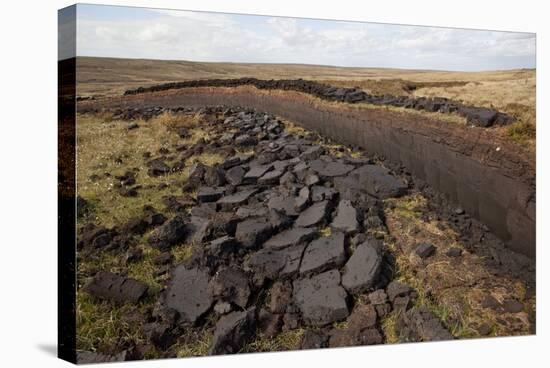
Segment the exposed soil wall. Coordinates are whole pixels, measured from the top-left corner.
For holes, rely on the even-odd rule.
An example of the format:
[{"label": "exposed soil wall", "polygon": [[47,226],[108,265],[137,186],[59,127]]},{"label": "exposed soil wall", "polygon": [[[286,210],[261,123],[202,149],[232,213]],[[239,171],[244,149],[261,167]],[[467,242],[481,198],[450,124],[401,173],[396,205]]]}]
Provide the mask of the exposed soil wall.
[{"label": "exposed soil wall", "polygon": [[321,102],[303,93],[292,91],[260,90],[248,86],[235,88],[215,87],[200,87],[140,94],[100,101],[84,102],[79,106],[124,107],[151,107],[155,106],[174,107],[183,106],[196,107],[218,105],[245,106],[272,113],[346,144],[357,145],[372,153],[381,155],[406,167],[415,177],[424,181],[459,204],[472,216],[482,221],[512,249],[535,258],[535,158],[514,145],[500,139],[488,130],[455,125],[445,122],[439,122],[413,114],[403,114],[390,110],[360,108],[339,103]]},{"label": "exposed soil wall", "polygon": [[143,93],[167,91],[177,89],[204,87],[230,87],[253,86],[261,90],[279,90],[301,92],[312,95],[325,100],[352,103],[368,103],[378,105],[393,106],[426,111],[446,113],[457,113],[467,119],[470,124],[478,126],[487,127],[494,125],[505,125],[514,121],[513,117],[489,108],[466,106],[459,102],[440,97],[432,98],[385,95],[381,96],[371,95],[358,88],[351,88],[337,87],[322,83],[302,79],[276,80],[262,80],[254,78],[241,78],[239,79],[208,79],[166,83],[149,87],[140,87],[136,89],[125,91],[124,95],[134,95]]}]

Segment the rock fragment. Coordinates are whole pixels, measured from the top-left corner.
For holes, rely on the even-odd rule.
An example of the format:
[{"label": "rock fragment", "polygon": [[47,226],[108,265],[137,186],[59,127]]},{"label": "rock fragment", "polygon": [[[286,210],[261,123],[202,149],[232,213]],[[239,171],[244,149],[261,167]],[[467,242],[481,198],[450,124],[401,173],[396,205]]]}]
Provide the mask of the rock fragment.
[{"label": "rock fragment", "polygon": [[252,195],[253,196],[258,190],[254,188],[252,189],[242,190],[237,192],[230,195],[227,195],[217,200],[217,204],[219,205],[222,210],[227,211],[231,210],[246,203]]},{"label": "rock fragment", "polygon": [[274,185],[279,184],[279,181],[284,172],[279,170],[273,170],[268,172],[258,179],[258,184],[263,185]]},{"label": "rock fragment", "polygon": [[334,184],[336,188],[341,190],[342,193],[353,191],[363,192],[380,199],[402,196],[407,191],[407,185],[397,178],[390,174],[389,170],[380,166],[374,165],[364,165],[352,171],[345,177],[334,178]]},{"label": "rock fragment", "polygon": [[203,315],[209,310],[213,302],[208,286],[209,282],[209,276],[206,271],[198,268],[188,268],[184,265],[179,265],[173,270],[172,275],[165,292],[165,302],[166,306],[179,312],[180,319],[186,322],[193,324]]},{"label": "rock fragment", "polygon": [[185,238],[188,233],[188,230],[184,221],[180,216],[176,216],[154,230],[148,239],[148,243],[152,246],[159,249],[163,251],[169,249],[174,245],[180,242]]},{"label": "rock fragment", "polygon": [[294,302],[300,310],[303,318],[307,324],[315,326],[322,326],[346,318],[349,314],[347,303],[347,294],[340,284],[340,273],[336,270],[332,270],[309,278],[301,279],[294,281],[293,289],[293,296]]},{"label": "rock fragment", "polygon": [[326,335],[314,330],[306,330],[303,336],[301,343],[301,349],[317,349],[324,348],[328,347],[328,343],[329,337]]},{"label": "rock fragment", "polygon": [[220,318],[216,325],[214,335],[211,346],[209,350],[209,355],[230,354],[237,353],[254,334],[256,324],[255,307],[248,310],[240,312],[233,312]]},{"label": "rock fragment", "polygon": [[238,224],[236,229],[235,236],[236,240],[245,248],[252,248],[260,245],[268,239],[271,235],[273,230],[269,219],[264,217],[260,217],[258,218],[251,218],[243,221]]},{"label": "rock fragment", "polygon": [[344,266],[344,271],[342,277],[342,284],[349,292],[354,293],[363,292],[372,288],[378,280],[380,274],[382,262],[382,257],[379,250],[380,245],[378,240],[371,238],[365,242],[360,244]]},{"label": "rock fragment", "polygon": [[271,312],[281,314],[285,312],[287,308],[291,301],[292,295],[292,286],[287,282],[283,282],[279,281],[274,283],[270,290],[270,297],[268,307]]},{"label": "rock fragment", "polygon": [[295,227],[284,231],[274,236],[264,243],[264,247],[272,249],[281,249],[297,244],[308,241],[314,238],[318,233],[317,229],[311,228]]},{"label": "rock fragment", "polygon": [[228,267],[219,270],[210,282],[209,286],[211,295],[216,298],[220,298],[221,300],[233,303],[242,308],[246,308],[251,292],[248,281],[248,277],[244,271],[235,267]]},{"label": "rock fragment", "polygon": [[112,300],[121,303],[136,303],[143,298],[146,294],[148,287],[145,283],[132,279],[124,277],[109,272],[99,271],[93,278],[84,288],[85,291],[98,298]]},{"label": "rock fragment", "polygon": [[333,178],[331,177],[343,176],[347,174],[352,171],[355,167],[351,165],[343,164],[345,163],[330,161],[332,162],[327,162],[323,160],[319,159],[311,162],[310,166],[319,176]]},{"label": "rock fragment", "polygon": [[244,176],[242,182],[246,184],[253,184],[257,183],[258,179],[260,178],[268,172],[272,168],[272,164],[267,164],[265,165],[260,165],[252,167]]},{"label": "rock fragment", "polygon": [[462,254],[462,249],[457,247],[451,247],[446,253],[447,256],[452,258],[456,258],[461,256]]},{"label": "rock fragment", "polygon": [[197,194],[197,199],[200,203],[215,202],[219,199],[224,195],[224,188],[204,187],[200,188],[199,192]]},{"label": "rock fragment", "polygon": [[397,324],[399,332],[400,341],[407,342],[432,341],[450,340],[454,338],[449,331],[445,329],[437,317],[426,307],[422,306],[417,309],[413,308],[406,312],[401,314]]},{"label": "rock fragment", "polygon": [[295,223],[298,227],[308,227],[316,225],[321,225],[327,217],[328,212],[330,203],[327,201],[323,201],[315,203],[302,212],[300,214]]},{"label": "rock fragment", "polygon": [[331,228],[341,231],[347,234],[353,234],[359,231],[359,225],[357,211],[353,206],[349,200],[341,200],[338,205],[335,218],[331,224]]},{"label": "rock fragment", "polygon": [[421,243],[420,245],[419,243],[415,249],[415,252],[420,258],[425,259],[431,256],[435,253],[436,249],[434,245],[429,243]]},{"label": "rock fragment", "polygon": [[307,274],[319,272],[334,268],[338,268],[343,265],[346,259],[345,252],[345,237],[343,233],[334,233],[327,237],[321,237],[311,242],[306,249],[302,261],[300,269],[300,274]]}]

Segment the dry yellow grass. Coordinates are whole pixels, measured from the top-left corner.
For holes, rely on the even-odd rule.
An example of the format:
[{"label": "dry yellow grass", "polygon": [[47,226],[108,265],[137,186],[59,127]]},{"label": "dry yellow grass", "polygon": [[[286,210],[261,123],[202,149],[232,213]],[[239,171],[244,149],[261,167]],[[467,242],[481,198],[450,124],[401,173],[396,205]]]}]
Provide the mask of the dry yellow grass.
[{"label": "dry yellow grass", "polygon": [[[373,94],[382,94],[447,97],[477,106],[495,107],[516,117],[520,126],[500,129],[514,141],[534,149],[535,143],[535,130],[532,126],[536,125],[536,71],[532,69],[522,69],[498,71],[462,72],[376,68],[350,68],[312,65],[284,64],[211,63],[197,62],[78,57],[77,62],[77,94],[81,96],[100,95],[107,96],[120,95],[127,89],[176,81],[199,79],[252,77],[263,79],[291,79],[302,78],[340,86],[353,87],[357,86]],[[443,113],[438,116],[441,120],[454,122],[462,120],[458,117],[446,118]]]},{"label": "dry yellow grass", "polygon": [[163,113],[151,119],[151,124],[158,124],[166,127],[170,129],[174,129],[178,127],[195,128],[200,125],[200,115],[198,114],[191,115],[173,113],[171,112],[163,112]]},{"label": "dry yellow grass", "polygon": [[[393,206],[388,206],[385,213],[388,226],[392,237],[385,240],[396,259],[397,279],[404,281],[416,289],[419,295],[416,304],[427,306],[440,318],[454,336],[460,338],[479,337],[479,327],[484,324],[491,326],[490,336],[522,335],[530,332],[527,312],[522,312],[515,316],[482,307],[481,302],[484,296],[490,294],[501,301],[508,298],[522,300],[525,296],[525,284],[512,276],[495,275],[486,267],[483,259],[475,254],[464,251],[459,262],[452,262],[444,253],[451,247],[464,248],[457,234],[442,221],[433,220],[428,222],[421,219],[422,211],[426,209],[426,198],[417,193],[403,198],[389,200]],[[429,242],[437,245],[437,253],[424,264],[413,254],[414,247],[421,242]],[[536,298],[532,297],[524,301],[526,310],[532,309]],[[392,317],[386,323],[388,329],[387,333],[391,335]],[[505,319],[516,321],[511,324],[501,322]]]},{"label": "dry yellow grass", "polygon": [[463,86],[441,87],[434,87],[420,88],[414,92],[414,96],[437,96],[446,97],[476,106],[492,107],[505,112],[512,114],[522,122],[535,125],[536,121],[536,77],[535,72],[530,73],[529,72],[510,74],[507,79],[498,80],[488,79],[481,79],[470,82]]},{"label": "dry yellow grass", "polygon": [[121,341],[125,341],[137,343],[142,343],[146,341],[138,325],[132,323],[127,317],[133,313],[139,312],[139,306],[129,305],[119,305],[106,301],[100,301],[96,300],[84,293],[77,293],[76,328],[77,349],[91,351],[109,352],[111,348]]},{"label": "dry yellow grass", "polygon": [[[205,152],[187,159],[185,170],[158,177],[152,177],[147,174],[146,159],[142,156],[146,152],[151,152],[153,158],[161,148],[166,148],[175,153],[174,146],[183,144],[192,145],[202,138],[209,139],[209,132],[203,125],[200,115],[163,114],[148,121],[137,121],[139,129],[127,130],[129,122],[116,120],[111,113],[100,113],[95,115],[87,114],[77,116],[77,194],[89,201],[93,208],[90,215],[78,223],[79,227],[85,222],[93,222],[109,227],[122,224],[131,218],[142,214],[144,204],[162,210],[162,197],[166,195],[181,195],[181,185],[187,180],[190,163],[198,161],[211,165],[222,160],[221,156]],[[148,297],[137,305],[124,305],[98,300],[82,292],[77,293],[77,349],[109,353],[119,342],[138,343],[146,342],[141,327],[142,320],[133,321],[132,316],[142,316],[155,300],[155,296],[161,289],[166,276],[156,276],[158,267],[153,261],[160,251],[146,245],[149,233],[135,237],[136,247],[141,248],[143,255],[140,259],[129,263],[125,262],[122,254],[106,252],[84,257],[79,254],[78,271],[79,288],[86,282],[86,278],[99,270],[128,275],[132,278],[144,282],[149,286]],[[136,183],[142,186],[137,197],[122,197],[115,189],[115,175],[123,174],[128,170],[137,170]],[[173,247],[172,254],[178,263],[192,256],[193,249],[191,245],[181,244]],[[180,355],[203,355],[206,343],[182,345],[178,351]],[[173,130],[181,125],[190,129],[190,138],[181,139]],[[153,349],[145,354],[151,359],[159,356]],[[169,184],[160,189],[158,184]],[[170,212],[162,211],[170,216]],[[123,163],[117,163],[118,158]]]},{"label": "dry yellow grass", "polygon": [[[130,168],[138,168],[136,181],[142,185],[157,185],[161,183],[173,183],[174,177],[161,177],[154,178],[147,175],[147,169],[142,154],[146,152],[157,153],[160,148],[168,148],[177,143],[177,136],[169,131],[166,126],[154,121],[149,122],[137,121],[141,128],[128,131],[127,123],[119,121],[105,121],[95,116],[87,115],[78,115],[77,120],[77,194],[94,204],[95,220],[107,226],[113,226],[139,214],[144,204],[149,204],[153,205],[160,202],[161,197],[172,192],[175,186],[169,185],[166,189],[153,191],[147,196],[139,195],[133,198],[122,197],[115,189],[115,175],[120,175]],[[117,164],[116,159],[122,159],[123,165]],[[94,174],[98,179],[92,179]]]},{"label": "dry yellow grass", "polygon": [[178,345],[172,348],[176,351],[177,358],[191,357],[206,356],[210,347],[213,336],[211,332],[207,331],[203,331],[197,335],[192,343],[186,343]]},{"label": "dry yellow grass", "polygon": [[273,338],[258,334],[255,339],[247,344],[242,350],[242,352],[270,352],[281,351],[296,350],[300,348],[300,344],[305,331],[306,330],[300,328],[295,330],[285,331],[280,333]]},{"label": "dry yellow grass", "polygon": [[[77,61],[77,69],[78,95],[104,94],[109,95],[119,94],[126,89],[175,81],[200,79],[253,77],[261,79],[292,79],[301,78],[347,86],[359,86],[382,94],[403,91],[403,84],[417,84],[421,94],[423,85],[433,85],[425,91],[427,95],[431,88],[451,88],[451,93],[455,87],[434,87],[440,84],[462,82],[482,83],[494,88],[507,87],[506,81],[535,80],[535,70],[519,70],[472,72],[460,72],[374,68],[353,68],[325,66],[290,64],[206,63],[202,62],[150,60],[79,57]],[[516,103],[527,103],[523,100],[523,92],[512,90],[508,92]],[[520,87],[528,92],[528,98],[535,97],[529,83],[523,86],[513,83],[512,87]]]},{"label": "dry yellow grass", "polygon": [[[112,116],[106,120],[104,115],[86,115],[77,116],[77,193],[93,204],[95,220],[107,226],[114,226],[140,214],[144,205],[158,205],[164,195],[181,195],[181,183],[187,179],[188,169],[165,176],[154,177],[148,176],[143,153],[150,152],[154,158],[160,148],[166,148],[173,152],[176,145],[186,144],[191,145],[200,139],[209,137],[209,130],[201,128],[199,116],[164,114],[147,121],[137,121],[139,128],[134,130],[127,130],[128,122],[112,120]],[[123,174],[131,168],[136,168],[136,183],[142,186],[137,197],[122,197],[115,189],[115,176]],[[223,158],[208,153],[190,158],[187,163],[199,161],[209,165],[218,162]],[[171,130],[177,126],[185,126],[191,129],[189,138],[182,139]],[[169,184],[164,188],[157,188],[160,183]],[[122,164],[117,163],[116,159],[122,159]]]},{"label": "dry yellow grass", "polygon": [[446,97],[477,106],[493,107],[501,110],[505,110],[509,104],[515,104],[520,103],[525,106],[535,108],[535,98],[536,82],[534,74],[525,78],[499,81],[488,81],[470,82],[464,86],[442,87],[433,87],[421,88],[415,91],[413,95],[420,96],[437,96]]}]

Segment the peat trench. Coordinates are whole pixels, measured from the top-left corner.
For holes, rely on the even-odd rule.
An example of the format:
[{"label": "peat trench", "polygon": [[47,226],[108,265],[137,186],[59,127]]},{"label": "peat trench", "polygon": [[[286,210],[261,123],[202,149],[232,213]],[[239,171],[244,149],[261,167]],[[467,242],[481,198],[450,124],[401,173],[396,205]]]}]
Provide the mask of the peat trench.
[{"label": "peat trench", "polygon": [[274,90],[287,90],[307,93],[325,100],[352,103],[367,103],[377,105],[384,105],[432,112],[451,113],[456,113],[467,118],[468,123],[476,126],[487,127],[494,125],[507,125],[514,121],[513,117],[505,113],[489,108],[470,106],[442,97],[433,98],[383,95],[381,96],[369,94],[359,88],[337,87],[313,81],[303,80],[263,80],[252,78],[242,78],[240,79],[210,79],[175,82],[145,87],[125,91],[124,95],[134,95],[151,92],[157,92],[178,89],[200,87],[226,87],[253,86],[259,89]]},{"label": "peat trench", "polygon": [[[298,81],[259,81],[263,89],[255,87],[192,87],[204,84],[242,84],[244,80],[214,80],[175,83],[128,91],[126,96],[95,101],[84,101],[79,103],[79,112],[95,111],[105,108],[116,110],[122,118],[132,118],[136,113],[148,116],[161,107],[176,109],[182,106],[192,107],[198,109],[205,106],[244,106],[276,115],[344,144],[364,149],[369,153],[386,159],[414,176],[418,183],[424,182],[462,208],[471,216],[481,221],[514,251],[535,258],[536,244],[536,207],[535,160],[516,146],[495,136],[490,129],[459,126],[446,122],[438,122],[426,117],[376,109],[358,109],[353,107],[361,104],[320,104],[311,100],[307,94],[289,89],[308,88],[310,95],[323,94],[330,87],[313,82]],[[267,90],[279,82],[287,90],[282,93],[278,90]],[[492,110],[491,120],[502,114]],[[427,99],[414,99],[413,107],[419,103]],[[456,104],[447,99],[448,104]]]},{"label": "peat trench", "polygon": [[[318,143],[316,135],[302,136],[285,132],[285,124],[272,115],[240,108],[201,108],[200,113],[209,119],[207,127],[215,132],[216,138],[152,157],[144,157],[149,175],[170,175],[183,169],[186,159],[202,152],[212,152],[226,156],[225,161],[212,167],[197,163],[192,166],[181,196],[163,198],[167,209],[163,213],[147,205],[142,216],[110,229],[90,222],[79,229],[78,254],[82,258],[102,252],[115,252],[131,263],[143,256],[135,244],[134,237],[145,235],[149,246],[162,251],[155,259],[158,276],[168,275],[164,288],[158,295],[149,295],[157,301],[140,317],[144,336],[165,358],[176,354],[171,347],[191,335],[190,331],[213,331],[208,354],[238,353],[258,335],[270,337],[300,328],[305,329],[300,345],[301,349],[379,344],[385,341],[380,321],[391,313],[399,312],[397,327],[400,341],[431,341],[452,339],[453,335],[427,307],[413,307],[417,292],[407,284],[394,280],[394,260],[383,239],[387,233],[383,209],[385,199],[403,196],[413,189],[414,179],[398,167],[391,170],[381,165],[382,161],[368,156],[335,155]],[[148,296],[148,284],[121,275],[101,270],[89,276],[82,290],[96,297],[119,303],[138,303]],[[114,346],[111,352],[78,351],[79,363],[138,359],[143,359],[144,346]],[[139,195],[140,187],[130,170],[118,185],[119,195],[132,196]],[[445,215],[467,239],[473,219],[450,210]],[[175,264],[170,249],[179,244],[193,244],[193,255],[183,263]],[[131,109],[135,118],[155,116],[164,112],[189,113],[191,108]],[[422,259],[428,259],[438,250],[434,244],[419,244],[414,253]],[[78,212],[85,211],[86,199],[79,198]],[[185,138],[186,128],[175,128],[173,133]],[[131,110],[118,110],[121,117]],[[337,327],[339,322],[346,322],[346,328]],[[139,125],[134,123],[128,129],[139,129]]]}]

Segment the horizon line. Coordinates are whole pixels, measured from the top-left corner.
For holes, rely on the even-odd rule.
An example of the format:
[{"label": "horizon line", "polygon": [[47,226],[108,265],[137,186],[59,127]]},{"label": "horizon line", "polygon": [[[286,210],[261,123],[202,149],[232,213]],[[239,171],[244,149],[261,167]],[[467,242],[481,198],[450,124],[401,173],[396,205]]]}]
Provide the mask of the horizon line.
[{"label": "horizon line", "polygon": [[375,69],[398,70],[410,71],[431,72],[449,72],[472,73],[495,72],[503,71],[526,70],[536,70],[536,66],[532,68],[525,68],[495,69],[465,70],[439,69],[426,69],[404,68],[387,67],[377,66],[349,66],[320,64],[296,63],[281,63],[259,62],[244,62],[222,61],[203,61],[197,60],[175,59],[140,58],[136,57],[124,57],[104,56],[82,55],[79,55],[57,60],[60,61],[67,60],[73,58],[86,58],[107,59],[130,60],[156,61],[173,62],[203,63],[204,64],[221,64],[264,65],[276,65],[299,66],[321,67],[330,68],[353,69]]}]

